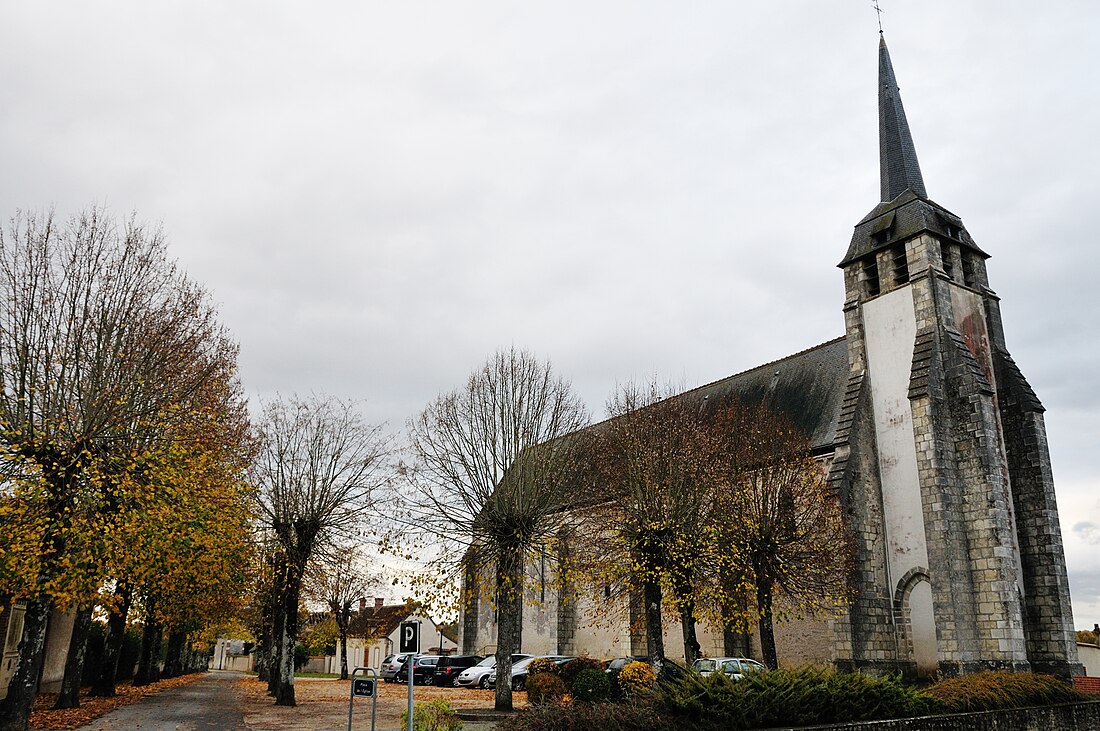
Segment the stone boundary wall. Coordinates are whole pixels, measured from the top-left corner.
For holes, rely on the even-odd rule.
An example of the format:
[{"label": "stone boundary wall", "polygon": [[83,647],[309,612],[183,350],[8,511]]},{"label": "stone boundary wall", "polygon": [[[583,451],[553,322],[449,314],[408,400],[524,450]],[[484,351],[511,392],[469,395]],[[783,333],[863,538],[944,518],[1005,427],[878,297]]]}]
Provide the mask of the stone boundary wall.
[{"label": "stone boundary wall", "polygon": [[[798,727],[797,731],[1079,731],[1100,729],[1100,700],[1089,702],[1043,707],[891,720],[802,727]],[[784,731],[791,727],[782,727]]]}]

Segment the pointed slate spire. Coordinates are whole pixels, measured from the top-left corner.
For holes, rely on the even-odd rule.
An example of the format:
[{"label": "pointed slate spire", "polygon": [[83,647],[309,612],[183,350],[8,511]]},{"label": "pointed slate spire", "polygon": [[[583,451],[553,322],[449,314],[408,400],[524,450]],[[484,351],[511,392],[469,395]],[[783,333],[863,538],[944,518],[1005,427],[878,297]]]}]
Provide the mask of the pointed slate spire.
[{"label": "pointed slate spire", "polygon": [[912,138],[907,122],[887,47],[884,38],[880,33],[879,58],[879,120],[881,195],[884,202],[892,201],[908,189],[920,197],[927,197]]}]

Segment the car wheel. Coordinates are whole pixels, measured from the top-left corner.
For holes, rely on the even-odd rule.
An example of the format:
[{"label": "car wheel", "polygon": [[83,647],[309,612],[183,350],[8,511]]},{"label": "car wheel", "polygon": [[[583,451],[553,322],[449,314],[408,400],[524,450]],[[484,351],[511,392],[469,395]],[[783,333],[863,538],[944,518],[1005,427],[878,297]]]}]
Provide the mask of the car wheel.
[{"label": "car wheel", "polygon": [[513,691],[519,692],[524,690],[525,686],[525,680],[520,678],[513,681],[512,685],[513,687]]},{"label": "car wheel", "polygon": [[488,689],[488,676],[482,676],[478,684],[479,688],[484,689]]},{"label": "car wheel", "polygon": [[459,679],[456,677],[452,682],[452,686],[455,687],[461,687],[460,684]]}]

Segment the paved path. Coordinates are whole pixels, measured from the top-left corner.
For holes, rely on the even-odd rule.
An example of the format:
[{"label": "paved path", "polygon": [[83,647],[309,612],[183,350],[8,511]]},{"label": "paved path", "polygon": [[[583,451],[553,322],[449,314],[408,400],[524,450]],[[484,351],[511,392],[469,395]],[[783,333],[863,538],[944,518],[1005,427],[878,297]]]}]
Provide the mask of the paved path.
[{"label": "paved path", "polygon": [[84,731],[248,731],[243,719],[243,699],[234,686],[235,681],[243,676],[239,673],[211,670],[196,681],[147,696],[131,705],[120,708],[81,728]]}]

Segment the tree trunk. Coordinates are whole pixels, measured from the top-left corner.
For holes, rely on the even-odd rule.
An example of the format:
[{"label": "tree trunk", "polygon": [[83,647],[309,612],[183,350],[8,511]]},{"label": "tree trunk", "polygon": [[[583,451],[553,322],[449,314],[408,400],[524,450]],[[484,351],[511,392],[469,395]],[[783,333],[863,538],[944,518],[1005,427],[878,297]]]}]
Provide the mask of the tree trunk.
[{"label": "tree trunk", "polygon": [[348,657],[348,638],[346,629],[341,629],[340,633],[341,655],[341,669],[340,680],[347,680],[349,672]]},{"label": "tree trunk", "polygon": [[497,679],[495,689],[495,711],[513,711],[512,688],[511,684],[512,654],[519,651],[521,640],[522,591],[523,585],[523,556],[522,547],[515,545],[504,545],[499,548],[496,583],[496,598],[498,609],[498,631],[496,657]]},{"label": "tree trunk", "polygon": [[169,633],[167,645],[167,651],[164,668],[161,678],[170,678],[177,677],[183,674],[183,653],[186,640],[186,633],[177,628]]},{"label": "tree trunk", "polygon": [[772,599],[771,587],[765,582],[761,582],[757,589],[757,604],[760,615],[759,624],[762,661],[770,669],[777,669],[777,661],[773,622]]},{"label": "tree trunk", "polygon": [[133,681],[133,686],[143,686],[156,682],[159,678],[159,666],[160,640],[162,632],[158,622],[151,616],[147,616],[143,631],[141,651],[139,657],[138,668]]},{"label": "tree trunk", "polygon": [[278,652],[274,669],[275,681],[275,705],[286,706],[296,706],[294,679],[294,652],[298,630],[298,610],[304,565],[304,558],[300,565],[296,564],[288,566],[282,604],[280,608],[282,631],[278,644]]},{"label": "tree trunk", "polygon": [[279,663],[282,656],[282,645],[286,630],[285,626],[286,618],[284,610],[284,597],[287,590],[287,568],[285,560],[281,554],[278,558],[273,583],[271,601],[271,609],[270,642],[265,648],[265,668],[267,673],[268,695],[275,696],[278,690],[280,679]]},{"label": "tree trunk", "polygon": [[689,666],[700,657],[701,649],[697,636],[696,619],[694,612],[695,603],[693,598],[687,597],[680,600],[679,611],[683,637],[685,662]]},{"label": "tree trunk", "polygon": [[100,665],[92,686],[91,695],[101,697],[114,697],[119,660],[124,642],[127,617],[131,602],[132,592],[129,585],[121,580],[116,586],[115,594],[118,598],[117,609],[112,609],[108,615],[107,632],[104,641],[104,650]]},{"label": "tree trunk", "polygon": [[26,731],[36,693],[39,675],[44,655],[47,627],[52,604],[52,600],[44,596],[28,601],[25,611],[23,632],[19,648],[19,656],[15,671],[9,683],[7,696],[0,704],[0,731]]},{"label": "tree trunk", "polygon": [[646,625],[647,653],[656,673],[660,674],[663,667],[665,658],[665,651],[663,639],[662,607],[663,595],[659,580],[653,571],[649,571],[643,581],[643,600]]},{"label": "tree trunk", "polygon": [[723,651],[726,656],[733,657],[751,657],[751,648],[750,635],[735,631],[731,625],[727,624],[723,629]]},{"label": "tree trunk", "polygon": [[341,657],[341,667],[340,680],[348,680],[347,639],[351,616],[351,600],[341,604],[336,601],[330,601],[330,607],[333,611],[334,618],[338,631],[338,640],[339,646],[338,650]]},{"label": "tree trunk", "polygon": [[80,706],[80,689],[88,636],[91,624],[93,606],[89,606],[85,609],[78,610],[75,618],[67,654],[63,680],[60,692],[53,708],[57,709],[76,708]]}]

